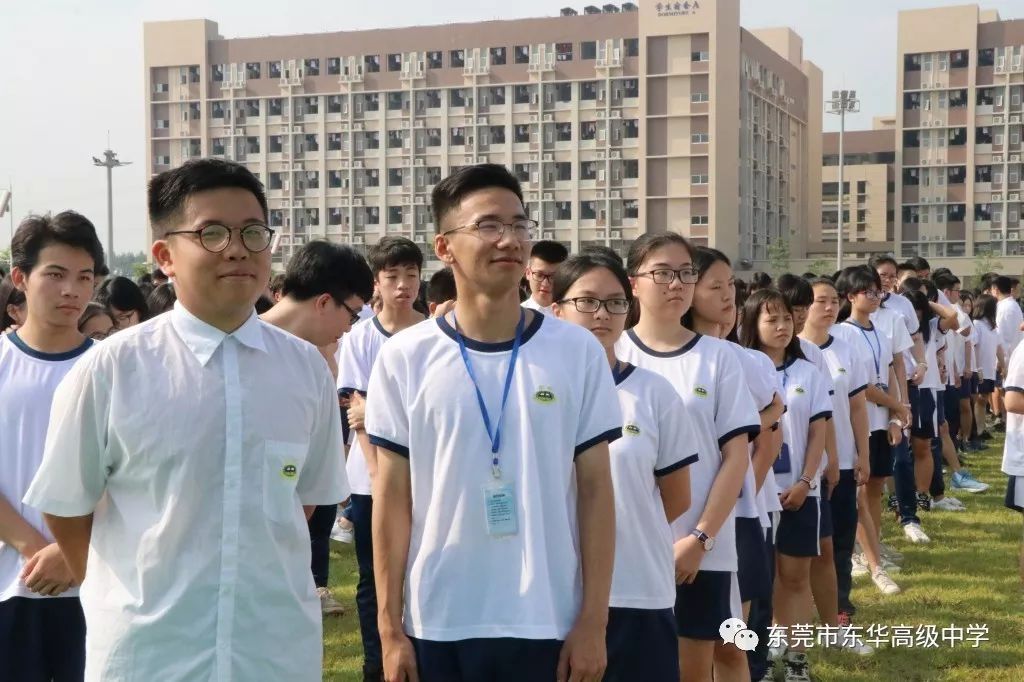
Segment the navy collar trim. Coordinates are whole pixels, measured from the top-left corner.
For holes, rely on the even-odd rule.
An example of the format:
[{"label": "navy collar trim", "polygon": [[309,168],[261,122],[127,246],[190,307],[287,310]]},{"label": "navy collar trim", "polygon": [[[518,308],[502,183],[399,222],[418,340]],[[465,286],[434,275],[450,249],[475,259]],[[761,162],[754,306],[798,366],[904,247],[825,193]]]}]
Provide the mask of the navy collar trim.
[{"label": "navy collar trim", "polygon": [[[481,352],[505,352],[513,350],[514,339],[494,343],[478,341],[462,335],[462,339],[468,349]],[[523,345],[533,337],[541,327],[544,321],[545,315],[538,311],[533,311],[533,319],[524,330],[520,344]],[[442,332],[453,340],[457,342],[457,338],[455,330],[443,315],[437,318],[437,323]]]}]

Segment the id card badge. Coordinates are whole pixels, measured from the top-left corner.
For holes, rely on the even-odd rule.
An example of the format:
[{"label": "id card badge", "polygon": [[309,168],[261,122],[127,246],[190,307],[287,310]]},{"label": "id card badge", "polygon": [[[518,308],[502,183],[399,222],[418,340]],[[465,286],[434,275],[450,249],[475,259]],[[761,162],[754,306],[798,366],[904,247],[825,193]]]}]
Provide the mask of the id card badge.
[{"label": "id card badge", "polygon": [[517,504],[514,484],[508,481],[496,480],[484,486],[485,516],[488,535],[496,537],[515,535],[518,531]]},{"label": "id card badge", "polygon": [[780,453],[773,465],[773,471],[777,474],[785,474],[791,472],[791,466],[790,453],[788,444],[784,442]]}]

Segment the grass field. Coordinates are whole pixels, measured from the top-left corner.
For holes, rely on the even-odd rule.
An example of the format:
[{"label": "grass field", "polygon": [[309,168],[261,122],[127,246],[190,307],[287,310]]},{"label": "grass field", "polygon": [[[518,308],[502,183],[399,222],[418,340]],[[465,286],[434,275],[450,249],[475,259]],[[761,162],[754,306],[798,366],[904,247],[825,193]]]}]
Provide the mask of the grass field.
[{"label": "grass field", "polygon": [[[951,648],[940,639],[940,648],[884,647],[872,657],[861,657],[835,650],[811,652],[812,676],[822,682],[934,681],[973,680],[1024,682],[1024,599],[1017,571],[1017,557],[1022,525],[1021,516],[1003,507],[1006,479],[999,471],[1002,443],[994,440],[987,452],[974,454],[969,467],[976,477],[992,486],[987,492],[975,495],[953,493],[969,507],[967,513],[934,512],[923,515],[923,526],[932,539],[931,545],[910,545],[890,516],[883,530],[888,542],[905,555],[902,573],[892,575],[904,592],[891,598],[881,595],[867,578],[856,579],[853,600],[858,607],[856,625],[935,625],[939,627],[987,624],[989,638],[976,649],[965,643]],[[324,680],[344,682],[361,680],[361,648],[354,602],[357,574],[352,545],[333,543],[330,583],[337,599],[347,607],[344,616],[325,619]]]}]

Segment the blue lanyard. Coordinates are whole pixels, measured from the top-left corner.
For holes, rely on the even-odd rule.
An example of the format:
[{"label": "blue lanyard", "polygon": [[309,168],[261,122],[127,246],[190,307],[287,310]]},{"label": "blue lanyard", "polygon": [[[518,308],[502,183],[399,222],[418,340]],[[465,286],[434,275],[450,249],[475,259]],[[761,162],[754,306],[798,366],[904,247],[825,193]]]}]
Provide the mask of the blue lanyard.
[{"label": "blue lanyard", "polygon": [[860,332],[872,353],[873,358],[876,371],[876,380],[881,382],[880,362],[881,352],[881,344],[877,333],[877,329],[873,326],[871,330],[875,338],[876,346],[873,346],[867,334],[867,330],[851,320],[846,321],[861,331]]},{"label": "blue lanyard", "polygon": [[517,325],[509,364],[505,379],[501,407],[493,433],[489,414],[470,360],[463,337],[459,331],[457,320],[453,310],[453,319],[457,340],[462,358],[475,389],[479,407],[488,437],[491,442],[492,464],[492,473],[495,478],[501,478],[500,459],[498,455],[501,441],[501,423],[509,394],[515,366],[524,329],[525,319],[525,310],[523,310]]}]

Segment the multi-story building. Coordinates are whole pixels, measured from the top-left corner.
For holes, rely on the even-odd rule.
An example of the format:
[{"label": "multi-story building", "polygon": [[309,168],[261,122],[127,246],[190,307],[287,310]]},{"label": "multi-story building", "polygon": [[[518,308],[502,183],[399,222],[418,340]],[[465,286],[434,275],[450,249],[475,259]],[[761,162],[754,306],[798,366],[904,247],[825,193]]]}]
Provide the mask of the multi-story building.
[{"label": "multi-story building", "polygon": [[[889,253],[894,251],[895,195],[895,146],[896,135],[894,118],[876,118],[872,130],[845,131],[843,143],[843,231],[844,255],[852,259],[864,259],[876,253]],[[821,230],[819,237],[808,242],[807,247],[808,258],[833,256],[836,252],[838,227],[839,191],[839,133],[831,132],[823,135]]]},{"label": "multi-story building", "polygon": [[708,0],[596,6],[545,18],[306,35],[224,39],[209,20],[148,23],[144,26],[148,167],[153,174],[200,156],[226,157],[248,165],[267,186],[271,226],[280,234],[279,264],[299,245],[317,237],[365,245],[385,234],[402,234],[426,246],[431,240],[430,190],[455,167],[481,162],[505,163],[522,182],[529,212],[541,223],[541,237],[561,241],[574,249],[593,243],[621,249],[644,230],[671,229],[747,261],[763,261],[770,242],[792,238],[794,254],[802,254],[805,235],[818,229],[820,217],[821,125],[821,73],[802,56],[802,40],[787,28],[748,32],[739,26],[739,0]]},{"label": "multi-story building", "polygon": [[898,24],[898,90],[895,203],[898,208],[895,239],[902,256],[951,257],[988,253],[1011,256],[1024,254],[1022,242],[1022,118],[1024,114],[1024,20],[1001,21],[998,13],[971,5],[899,12]]}]

